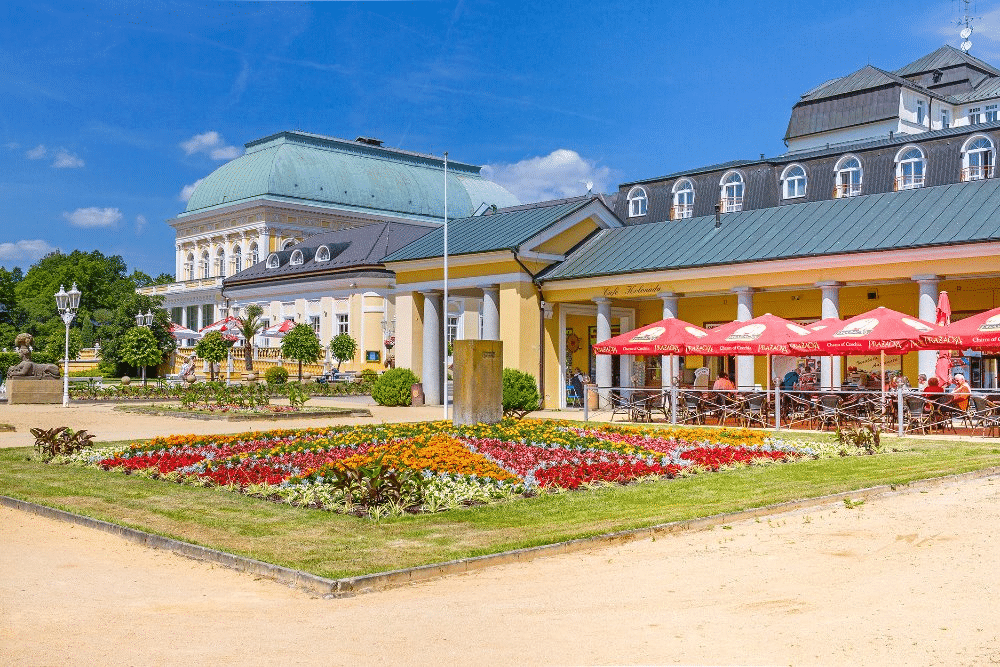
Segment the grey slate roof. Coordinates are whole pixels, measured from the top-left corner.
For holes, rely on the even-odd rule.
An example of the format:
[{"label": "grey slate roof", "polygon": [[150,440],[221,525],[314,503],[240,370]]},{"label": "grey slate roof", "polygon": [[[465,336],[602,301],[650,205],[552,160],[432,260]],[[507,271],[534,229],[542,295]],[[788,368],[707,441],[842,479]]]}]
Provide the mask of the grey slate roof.
[{"label": "grey slate roof", "polygon": [[[318,272],[337,273],[354,269],[380,267],[384,258],[410,243],[434,231],[435,227],[392,222],[365,225],[314,235],[288,249],[274,253],[279,259],[280,265],[276,268],[267,268],[265,259],[224,280],[226,286],[255,281],[289,278]],[[330,260],[321,262],[315,260],[316,250],[324,244],[330,249]],[[293,266],[289,264],[290,257],[296,249],[302,250],[305,260],[302,265]]]},{"label": "grey slate roof", "polygon": [[1000,179],[986,180],[896,192],[791,205],[722,215],[720,228],[716,229],[714,216],[602,230],[561,262],[544,272],[540,278],[547,281],[651,271],[743,263],[770,260],[1000,240]]},{"label": "grey slate roof", "polygon": [[904,77],[965,64],[996,76],[1000,76],[1000,70],[973,56],[949,45],[944,45],[935,51],[922,57],[915,61],[895,71],[894,74]]},{"label": "grey slate roof", "polygon": [[899,85],[944,100],[943,96],[905,79],[901,76],[879,69],[869,64],[859,70],[847,76],[830,81],[802,95],[800,102],[811,102],[831,97],[839,96],[889,85]]},{"label": "grey slate roof", "polygon": [[[505,208],[491,214],[452,220],[448,222],[449,255],[470,254],[513,249],[566,216],[588,205],[596,197],[590,196],[571,198]],[[406,247],[386,257],[387,262],[443,257],[443,228],[439,228]]]}]

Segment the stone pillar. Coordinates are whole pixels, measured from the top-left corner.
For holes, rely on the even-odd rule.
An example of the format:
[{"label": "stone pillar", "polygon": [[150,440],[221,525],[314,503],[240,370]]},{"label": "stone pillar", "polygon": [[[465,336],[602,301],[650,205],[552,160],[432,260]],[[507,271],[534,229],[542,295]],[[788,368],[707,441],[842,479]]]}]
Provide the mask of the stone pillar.
[{"label": "stone pillar", "polygon": [[[822,281],[815,284],[821,289],[821,319],[834,318],[841,318],[840,311],[839,292],[844,283],[835,281]],[[841,385],[842,372],[841,363],[841,356],[821,357],[821,387],[825,389],[839,389]]]},{"label": "stone pillar", "polygon": [[[661,386],[665,388],[669,388],[673,386],[673,378],[679,375],[680,369],[680,357],[676,355],[661,356]],[[663,303],[662,315],[663,319],[674,318],[678,318],[678,300],[680,295],[672,292],[663,292],[658,294]]]},{"label": "stone pillar", "polygon": [[483,295],[483,329],[482,340],[500,340],[500,310],[499,305],[500,293],[499,286],[491,285],[482,287]]},{"label": "stone pillar", "polygon": [[442,321],[441,316],[441,294],[436,292],[423,292],[424,300],[422,363],[422,382],[425,399],[425,403],[429,405],[443,405],[442,382],[441,377],[443,373],[441,350]]},{"label": "stone pillar", "polygon": [[[610,299],[602,297],[592,299],[597,304],[596,335],[598,343],[611,338],[611,303]],[[607,389],[612,384],[612,359],[610,355],[598,354],[595,359],[596,371],[595,380],[598,386],[602,388],[601,395],[603,401],[607,401],[609,393]]]},{"label": "stone pillar", "polygon": [[[918,318],[932,323],[936,322],[937,304],[939,296],[938,286],[942,276],[936,275],[918,275],[911,278],[919,284]],[[918,373],[925,374],[928,378],[935,377],[938,354],[937,350],[919,350],[918,355]],[[916,378],[911,378],[913,386],[917,385]]]},{"label": "stone pillar", "polygon": [[[755,386],[754,375],[754,356],[737,356],[737,375],[735,383],[739,389],[751,389]],[[738,295],[737,314],[737,321],[746,321],[753,318],[753,299],[754,287],[742,286],[731,289]]]}]

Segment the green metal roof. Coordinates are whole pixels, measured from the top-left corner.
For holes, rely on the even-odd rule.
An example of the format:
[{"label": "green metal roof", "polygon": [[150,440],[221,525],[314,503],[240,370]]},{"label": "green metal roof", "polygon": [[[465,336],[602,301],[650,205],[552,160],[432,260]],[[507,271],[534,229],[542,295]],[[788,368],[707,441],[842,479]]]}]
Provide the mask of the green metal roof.
[{"label": "green metal roof", "polygon": [[[595,198],[585,196],[566,200],[560,200],[504,209],[492,214],[449,220],[448,225],[449,256],[513,249],[570,214],[589,204]],[[405,261],[443,256],[443,228],[439,228],[385,258],[385,262]]]},{"label": "green metal roof", "polygon": [[542,280],[556,280],[793,258],[1000,240],[1000,180],[987,180],[724,214],[717,229],[714,216],[602,230],[563,261],[543,273]]},{"label": "green metal roof", "polygon": [[943,45],[942,47],[895,71],[896,76],[908,76],[965,64],[1000,77],[1000,70],[985,62],[967,53],[948,45]]},{"label": "green metal roof", "polygon": [[[247,153],[218,168],[197,185],[183,216],[245,201],[268,198],[322,206],[441,219],[444,213],[444,190],[443,163],[440,158],[351,141],[297,132],[283,132],[248,144]],[[470,215],[484,203],[501,207],[518,204],[516,198],[500,186],[480,177],[479,167],[449,161],[448,190],[448,212],[461,216]]]}]

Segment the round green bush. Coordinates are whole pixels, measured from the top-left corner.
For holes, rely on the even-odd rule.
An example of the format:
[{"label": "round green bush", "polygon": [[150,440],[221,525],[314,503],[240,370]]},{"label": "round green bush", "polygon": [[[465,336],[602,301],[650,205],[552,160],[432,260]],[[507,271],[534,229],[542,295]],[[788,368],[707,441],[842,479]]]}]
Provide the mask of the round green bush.
[{"label": "round green bush", "polygon": [[288,371],[282,366],[274,366],[269,368],[265,371],[264,378],[269,385],[279,385],[284,384],[287,382],[289,375]]},{"label": "round green bush", "polygon": [[540,398],[535,378],[530,374],[516,369],[504,368],[502,377],[503,389],[503,414],[520,417],[539,408]]},{"label": "round green bush", "polygon": [[409,368],[396,368],[387,371],[377,378],[372,388],[372,397],[381,406],[411,406],[412,399],[411,386],[421,381]]}]

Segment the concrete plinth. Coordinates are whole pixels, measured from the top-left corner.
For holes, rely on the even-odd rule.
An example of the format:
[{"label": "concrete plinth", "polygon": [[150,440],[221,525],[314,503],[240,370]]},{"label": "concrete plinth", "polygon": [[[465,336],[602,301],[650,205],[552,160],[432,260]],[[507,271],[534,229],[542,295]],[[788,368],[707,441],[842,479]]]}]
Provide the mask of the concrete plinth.
[{"label": "concrete plinth", "polygon": [[502,375],[503,367],[503,343],[497,340],[455,340],[454,345],[454,395],[453,424],[458,425],[466,425],[479,423],[497,423],[502,419],[503,413]]},{"label": "concrete plinth", "polygon": [[10,404],[62,404],[63,392],[63,382],[59,379],[32,379],[8,378],[6,382],[8,402]]}]

